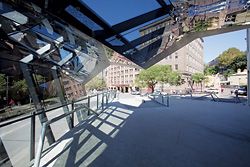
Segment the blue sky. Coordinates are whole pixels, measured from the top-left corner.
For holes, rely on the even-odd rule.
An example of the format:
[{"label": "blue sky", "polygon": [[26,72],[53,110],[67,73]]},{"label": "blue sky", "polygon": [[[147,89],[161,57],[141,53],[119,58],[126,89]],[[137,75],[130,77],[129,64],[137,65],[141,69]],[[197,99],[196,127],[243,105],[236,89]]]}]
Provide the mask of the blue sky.
[{"label": "blue sky", "polygon": [[231,47],[235,47],[243,51],[246,51],[246,39],[245,41],[246,35],[246,30],[243,30],[239,31],[228,33],[208,37],[204,38],[204,59],[205,63],[207,63],[215,58],[224,51]]},{"label": "blue sky", "polygon": [[134,17],[158,8],[161,6],[154,0],[105,0],[98,0],[100,1],[94,0],[81,0],[94,10],[97,14],[107,21],[110,25],[113,25],[121,22]]}]

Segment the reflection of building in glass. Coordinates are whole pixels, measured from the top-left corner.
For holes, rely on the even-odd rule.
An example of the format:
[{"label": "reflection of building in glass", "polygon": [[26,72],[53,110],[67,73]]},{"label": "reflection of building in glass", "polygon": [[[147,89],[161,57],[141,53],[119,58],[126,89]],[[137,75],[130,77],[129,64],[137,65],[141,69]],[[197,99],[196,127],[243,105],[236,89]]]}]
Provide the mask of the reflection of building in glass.
[{"label": "reflection of building in glass", "polygon": [[111,64],[105,71],[105,75],[107,86],[110,89],[116,89],[122,92],[129,92],[132,90],[130,89],[135,89],[135,78],[138,74],[140,70],[139,68],[136,68],[134,63],[122,56],[117,53],[114,53],[113,57],[111,59]]},{"label": "reflection of building in glass", "polygon": [[[173,70],[177,70],[183,74],[186,75],[190,75],[190,74],[198,72],[203,73],[204,67],[204,63],[203,44],[203,40],[201,39],[197,39],[170,55],[166,55],[166,58],[159,62],[158,64],[166,64],[171,65],[171,66]],[[140,30],[141,34],[144,35],[156,30],[162,27],[170,25],[169,24],[169,20],[165,19],[159,21],[144,27]],[[148,41],[149,43],[152,41]]]},{"label": "reflection of building in glass", "polygon": [[[185,80],[189,78],[190,78],[191,74],[196,73],[203,73],[204,67],[204,61],[203,44],[203,40],[201,39],[197,39],[192,42],[175,52],[169,55],[166,55],[166,58],[157,63],[163,65],[170,65],[173,71],[179,71],[182,75],[182,79]],[[161,27],[167,25],[167,20],[162,20],[152,24],[146,26],[141,29],[141,33],[142,35],[150,33],[152,30],[156,30]],[[180,89],[187,87],[187,83],[183,85],[182,84],[182,88],[180,86]]]},{"label": "reflection of building in glass", "polygon": [[189,76],[194,73],[203,73],[204,67],[204,61],[203,44],[203,40],[201,39],[197,39],[192,42],[175,52],[170,55],[166,55],[167,57],[159,62],[158,64],[166,64],[171,66],[172,68],[172,70],[181,72],[184,75]]},{"label": "reflection of building in glass", "polygon": [[66,97],[70,100],[75,99],[77,99],[86,95],[86,92],[82,84],[66,76],[63,76],[62,79],[63,84],[65,92]]}]

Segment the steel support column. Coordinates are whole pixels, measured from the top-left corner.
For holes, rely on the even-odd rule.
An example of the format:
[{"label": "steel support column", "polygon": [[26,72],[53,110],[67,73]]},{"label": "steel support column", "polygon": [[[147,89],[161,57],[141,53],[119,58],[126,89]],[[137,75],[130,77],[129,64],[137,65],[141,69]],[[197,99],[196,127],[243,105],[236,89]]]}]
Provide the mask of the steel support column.
[{"label": "steel support column", "polygon": [[[35,107],[35,111],[33,111],[32,115],[39,111],[43,111],[42,114],[38,115],[39,119],[41,124],[47,121],[48,120],[43,107],[37,93],[36,86],[31,69],[30,69],[28,64],[25,63],[27,63],[33,59],[32,56],[33,55],[29,55],[31,59],[28,62],[26,58],[25,58],[21,60],[20,65],[24,77],[28,86],[28,89],[34,105]],[[30,146],[30,158],[31,160],[34,159],[35,153],[35,117],[34,115],[31,119],[31,127]],[[50,145],[55,142],[55,139],[50,126],[47,127],[47,129],[46,136]]]},{"label": "steel support column", "polygon": [[247,97],[248,101],[247,99],[248,106],[250,106],[250,28],[248,28],[247,31],[247,39],[246,37],[247,43],[247,95],[248,99]]},{"label": "steel support column", "polygon": [[[65,100],[64,90],[60,81],[60,80],[57,69],[55,66],[52,69],[52,73],[55,85],[56,85],[56,89],[57,95],[59,98],[62,105],[66,104],[66,98]],[[72,122],[73,122],[72,118],[69,114],[66,118],[69,129],[73,128],[72,126]],[[63,110],[66,115],[69,111],[69,110],[68,106],[64,106],[63,109]]]}]

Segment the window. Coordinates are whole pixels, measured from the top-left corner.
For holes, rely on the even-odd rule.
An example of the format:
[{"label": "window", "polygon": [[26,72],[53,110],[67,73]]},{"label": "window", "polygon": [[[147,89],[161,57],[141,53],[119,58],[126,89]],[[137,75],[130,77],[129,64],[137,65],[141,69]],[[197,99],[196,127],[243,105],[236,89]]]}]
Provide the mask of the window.
[{"label": "window", "polygon": [[175,70],[178,70],[178,64],[175,64]]}]

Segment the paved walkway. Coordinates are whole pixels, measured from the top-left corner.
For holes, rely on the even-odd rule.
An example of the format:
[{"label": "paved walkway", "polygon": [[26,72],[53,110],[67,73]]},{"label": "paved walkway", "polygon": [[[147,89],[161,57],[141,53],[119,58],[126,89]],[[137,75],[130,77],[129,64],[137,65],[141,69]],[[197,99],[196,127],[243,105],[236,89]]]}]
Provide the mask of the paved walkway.
[{"label": "paved walkway", "polygon": [[177,99],[170,101],[170,108],[145,99],[144,104],[141,97],[121,94],[118,101],[113,102],[105,112],[98,117],[93,117],[86,122],[81,123],[71,131],[67,133],[51,151],[42,160],[42,165],[47,166],[84,166],[107,167],[202,167],[209,167],[213,166],[226,167],[250,167],[250,108],[241,104],[221,103],[208,101],[204,101]]}]

